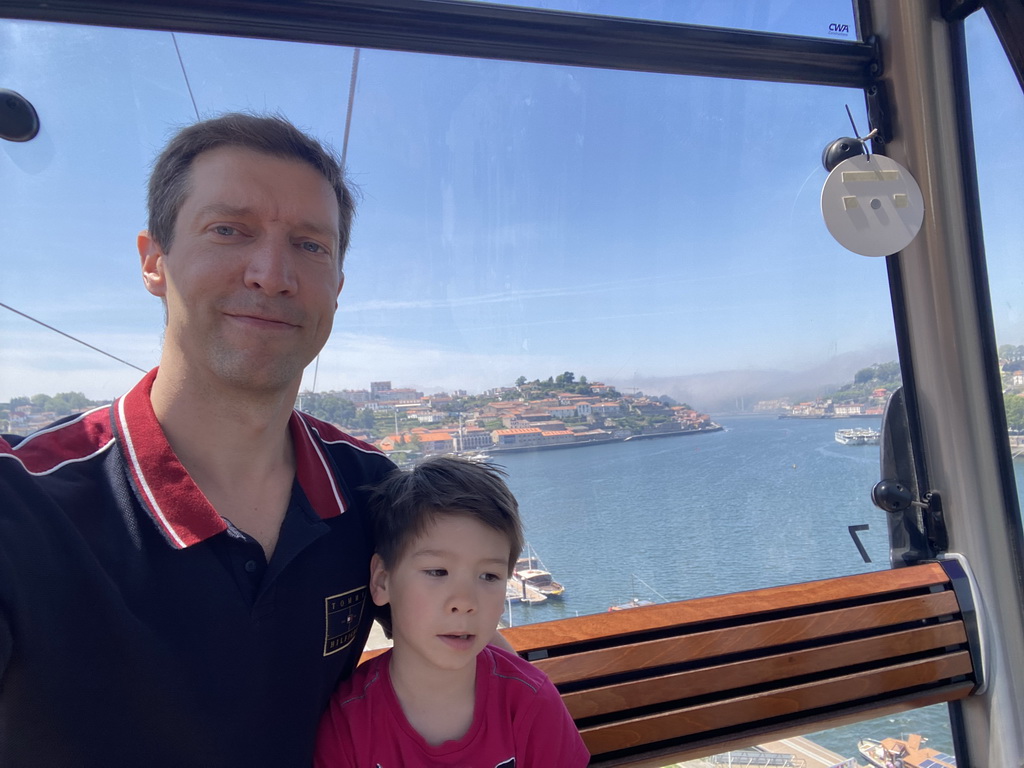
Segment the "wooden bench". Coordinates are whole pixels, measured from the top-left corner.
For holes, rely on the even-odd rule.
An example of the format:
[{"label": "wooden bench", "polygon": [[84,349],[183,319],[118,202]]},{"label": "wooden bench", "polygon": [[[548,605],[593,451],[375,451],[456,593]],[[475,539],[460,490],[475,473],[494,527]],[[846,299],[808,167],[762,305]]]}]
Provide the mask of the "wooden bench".
[{"label": "wooden bench", "polygon": [[657,766],[869,718],[965,697],[976,687],[980,665],[973,633],[973,605],[962,567],[953,561],[767,589],[511,628],[502,633],[521,655],[546,672],[556,684],[598,766]]}]

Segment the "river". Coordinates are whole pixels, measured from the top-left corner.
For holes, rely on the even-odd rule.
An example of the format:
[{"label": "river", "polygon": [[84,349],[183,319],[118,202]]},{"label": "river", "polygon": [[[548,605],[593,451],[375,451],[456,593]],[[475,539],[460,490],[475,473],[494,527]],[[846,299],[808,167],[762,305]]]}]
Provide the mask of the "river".
[{"label": "river", "polygon": [[[602,611],[635,598],[659,601],[684,599],[851,574],[889,567],[885,514],[870,502],[870,490],[879,477],[879,447],[836,444],[833,432],[849,426],[879,426],[872,420],[788,420],[758,416],[721,418],[722,432],[546,451],[495,455],[509,473],[509,484],[519,501],[529,543],[566,589],[565,595],[536,605],[513,604],[511,622],[516,625]],[[811,737],[844,756],[854,757],[858,737],[882,738],[912,731],[927,736],[931,747],[952,752],[947,709],[942,705],[878,721],[860,723]],[[860,536],[872,562],[865,563],[849,534],[850,525],[869,525]],[[1015,462],[1018,488],[1024,487],[1024,461]]]}]

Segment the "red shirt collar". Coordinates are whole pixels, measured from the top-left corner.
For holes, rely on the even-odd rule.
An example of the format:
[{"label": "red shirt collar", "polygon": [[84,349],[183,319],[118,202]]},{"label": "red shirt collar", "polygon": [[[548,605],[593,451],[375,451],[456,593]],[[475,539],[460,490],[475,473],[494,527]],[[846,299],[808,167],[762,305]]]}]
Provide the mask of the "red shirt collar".
[{"label": "red shirt collar", "polygon": [[[131,390],[114,403],[113,412],[121,450],[138,497],[171,544],[177,548],[185,548],[227,530],[228,524],[213,507],[174,454],[153,411],[150,394],[158,369],[154,368]],[[293,411],[288,423],[295,451],[297,479],[311,505],[323,520],[345,512],[346,503],[323,445],[313,427],[298,412]]]}]

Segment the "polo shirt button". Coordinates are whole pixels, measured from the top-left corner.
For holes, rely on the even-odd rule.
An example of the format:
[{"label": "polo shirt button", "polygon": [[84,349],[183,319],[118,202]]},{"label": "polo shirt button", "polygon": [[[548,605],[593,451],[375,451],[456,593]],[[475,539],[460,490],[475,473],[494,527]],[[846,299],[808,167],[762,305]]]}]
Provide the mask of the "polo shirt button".
[{"label": "polo shirt button", "polygon": [[255,560],[250,560],[245,563],[244,567],[247,573],[254,573],[257,569],[257,564]]}]

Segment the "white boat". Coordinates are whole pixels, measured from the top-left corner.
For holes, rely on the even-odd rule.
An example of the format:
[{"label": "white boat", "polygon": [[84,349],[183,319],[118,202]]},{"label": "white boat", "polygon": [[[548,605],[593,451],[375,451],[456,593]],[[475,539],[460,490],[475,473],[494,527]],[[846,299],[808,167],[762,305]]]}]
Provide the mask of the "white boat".
[{"label": "white boat", "polygon": [[874,429],[861,427],[857,428],[841,429],[835,432],[835,438],[836,442],[846,445],[878,445],[880,441],[880,432]]},{"label": "white boat", "polygon": [[609,612],[613,612],[654,605],[656,601],[646,598],[638,597],[636,583],[638,581],[654,595],[664,602],[668,600],[635,574],[631,574],[632,588],[633,596],[628,602],[611,605],[608,609]]},{"label": "white boat", "polygon": [[553,578],[551,573],[547,570],[534,550],[527,543],[525,556],[518,559],[513,569],[512,579],[533,589],[546,597],[561,596],[564,592],[564,586]]}]

